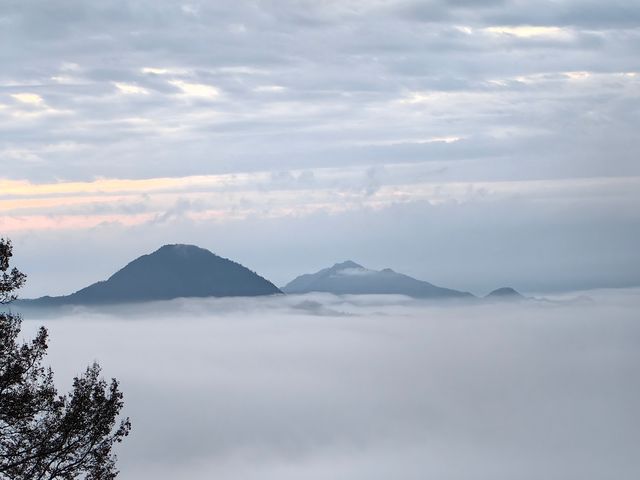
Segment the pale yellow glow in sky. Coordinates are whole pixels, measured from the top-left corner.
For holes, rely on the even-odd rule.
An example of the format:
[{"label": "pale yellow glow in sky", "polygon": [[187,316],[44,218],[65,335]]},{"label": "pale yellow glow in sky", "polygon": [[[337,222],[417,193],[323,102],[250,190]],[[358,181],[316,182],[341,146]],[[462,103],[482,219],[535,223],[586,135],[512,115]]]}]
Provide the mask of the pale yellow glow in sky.
[{"label": "pale yellow glow in sky", "polygon": [[141,69],[142,73],[146,73],[158,75],[163,75],[169,73],[170,73],[169,70],[161,68],[146,67]]},{"label": "pale yellow glow in sky", "polygon": [[41,184],[36,184],[26,181],[0,180],[0,197],[15,196],[28,197],[67,194],[65,195],[84,194],[117,193],[124,193],[129,192],[142,194],[157,191],[186,189],[190,187],[206,186],[213,187],[235,180],[242,179],[242,175],[212,175],[210,176],[195,176],[174,178],[130,179],[100,179],[90,182],[68,182]]},{"label": "pale yellow glow in sky", "polygon": [[185,82],[181,80],[173,80],[168,82],[181,90],[184,95],[193,97],[210,98],[215,98],[220,95],[220,91],[216,88],[210,85]]},{"label": "pale yellow glow in sky", "polygon": [[[560,200],[571,202],[589,197],[610,196],[611,192],[635,202],[640,186],[640,177],[565,179],[537,181],[451,182],[431,182],[427,181],[381,185],[374,193],[363,194],[362,186],[357,187],[363,171],[344,172],[336,181],[334,168],[314,173],[315,183],[310,188],[301,188],[295,180],[291,183],[280,183],[265,172],[235,175],[196,176],[179,178],[129,179],[102,179],[91,182],[74,182],[35,184],[26,181],[0,180],[0,232],[58,229],[76,229],[91,228],[106,222],[127,226],[140,224],[173,215],[180,216],[196,221],[225,221],[258,215],[262,217],[301,216],[320,211],[331,214],[365,207],[376,209],[400,202],[424,201],[432,204],[478,202],[515,196],[528,198],[535,201]],[[353,188],[343,188],[346,180],[354,183]]]},{"label": "pale yellow glow in sky", "polygon": [[41,96],[33,93],[17,93],[10,96],[20,102],[25,104],[34,105],[43,105],[44,102]]},{"label": "pale yellow glow in sky", "polygon": [[583,80],[587,79],[591,77],[591,73],[586,71],[572,71],[570,72],[564,72],[564,74],[572,80]]}]

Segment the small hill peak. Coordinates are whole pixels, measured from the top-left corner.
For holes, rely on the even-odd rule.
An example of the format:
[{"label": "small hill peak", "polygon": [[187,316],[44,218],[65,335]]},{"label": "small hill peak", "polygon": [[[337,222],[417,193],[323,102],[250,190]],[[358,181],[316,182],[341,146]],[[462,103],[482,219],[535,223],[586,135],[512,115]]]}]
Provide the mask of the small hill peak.
[{"label": "small hill peak", "polygon": [[510,287],[501,287],[489,293],[486,297],[489,298],[517,299],[524,298],[521,294],[514,289]]}]

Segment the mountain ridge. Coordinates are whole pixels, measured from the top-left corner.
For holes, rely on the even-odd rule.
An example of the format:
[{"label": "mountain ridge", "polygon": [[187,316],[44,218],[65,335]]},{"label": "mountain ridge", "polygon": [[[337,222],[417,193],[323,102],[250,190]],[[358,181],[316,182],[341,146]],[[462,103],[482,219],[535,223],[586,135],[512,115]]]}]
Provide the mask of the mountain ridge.
[{"label": "mountain ridge", "polygon": [[[321,292],[336,294],[398,294],[420,299],[480,299],[471,293],[438,286],[386,268],[378,271],[367,268],[351,260],[346,260],[315,272],[300,275],[280,289],[271,282],[238,263],[219,256],[203,248],[185,244],[167,244],[150,253],[139,256],[104,280],[96,282],[68,295],[18,300],[18,304],[25,306],[48,307],[67,305],[101,305],[129,303],[199,297],[248,297],[279,294],[298,294]],[[510,287],[501,287],[481,298],[488,300],[517,300],[526,298]]]},{"label": "mountain ridge", "polygon": [[153,252],[136,258],[114,273],[106,280],[96,282],[69,295],[53,297],[47,296],[29,300],[21,300],[20,303],[38,306],[110,304],[115,303],[140,302],[188,297],[260,296],[283,293],[274,284],[238,263],[214,254],[208,250],[193,245],[179,244],[166,244]]},{"label": "mountain ridge", "polygon": [[389,268],[378,271],[368,269],[350,259],[314,273],[302,274],[280,289],[286,294],[298,294],[314,292],[324,292],[336,294],[401,294],[416,298],[477,298],[470,293],[442,287],[396,272]]}]

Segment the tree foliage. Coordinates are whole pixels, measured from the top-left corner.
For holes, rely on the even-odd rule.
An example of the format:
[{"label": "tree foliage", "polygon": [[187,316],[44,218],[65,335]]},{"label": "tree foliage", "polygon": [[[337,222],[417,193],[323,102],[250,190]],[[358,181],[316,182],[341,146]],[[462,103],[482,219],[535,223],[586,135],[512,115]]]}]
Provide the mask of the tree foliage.
[{"label": "tree foliage", "polygon": [[[22,321],[20,315],[0,311],[0,479],[25,480],[83,479],[90,480],[108,480],[117,477],[116,458],[111,448],[129,434],[131,425],[128,418],[118,422],[118,415],[123,406],[123,396],[115,379],[108,383],[100,377],[100,366],[95,363],[87,368],[84,374],[74,379],[71,393],[59,395],[54,383],[52,370],[42,365],[47,351],[47,330],[42,326],[31,342],[18,341]],[[26,276],[14,268],[9,270],[9,260],[12,255],[12,246],[9,240],[0,239],[0,303],[6,304],[16,298],[15,291],[24,284]]]},{"label": "tree foliage", "polygon": [[26,275],[16,269],[18,268],[9,269],[9,261],[12,255],[12,243],[8,240],[0,239],[0,304],[5,304],[17,298],[14,292],[22,286],[26,280]]}]

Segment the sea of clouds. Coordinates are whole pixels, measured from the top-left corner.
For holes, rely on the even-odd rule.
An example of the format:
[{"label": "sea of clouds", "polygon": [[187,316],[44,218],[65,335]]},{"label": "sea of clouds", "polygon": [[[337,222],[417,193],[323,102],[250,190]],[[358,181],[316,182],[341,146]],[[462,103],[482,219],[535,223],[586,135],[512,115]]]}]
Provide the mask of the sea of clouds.
[{"label": "sea of clouds", "polygon": [[429,303],[398,296],[352,296],[312,295],[246,299],[190,299],[108,309],[75,309],[49,314],[26,311],[22,334],[29,338],[44,323],[52,335],[48,357],[62,390],[70,388],[71,379],[96,359],[107,377],[117,377],[125,394],[126,413],[133,421],[133,433],[118,449],[121,479],[152,480],[177,479],[313,480],[466,479],[508,480],[638,478],[640,436],[640,289],[590,291],[549,300],[508,303],[449,304]]}]

